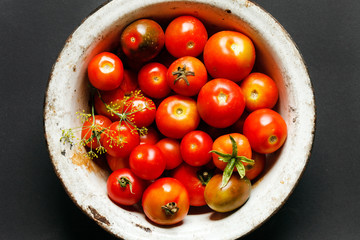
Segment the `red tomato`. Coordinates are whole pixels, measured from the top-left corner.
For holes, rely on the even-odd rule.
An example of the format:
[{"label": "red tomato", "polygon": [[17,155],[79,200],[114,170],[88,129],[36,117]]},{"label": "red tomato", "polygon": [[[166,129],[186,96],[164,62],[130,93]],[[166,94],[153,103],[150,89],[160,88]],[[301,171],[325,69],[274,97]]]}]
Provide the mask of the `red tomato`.
[{"label": "red tomato", "polygon": [[203,55],[205,65],[210,75],[214,78],[225,78],[237,82],[242,80],[251,72],[255,62],[255,48],[250,38],[241,33],[233,31],[220,31],[210,37],[205,46]]},{"label": "red tomato", "polygon": [[250,112],[258,109],[265,108],[273,108],[278,100],[278,89],[275,82],[268,76],[264,74],[260,73],[252,73],[241,82],[240,86],[243,92],[245,97],[246,109]]},{"label": "red tomato", "polygon": [[123,110],[124,101],[124,96],[125,96],[124,92],[120,87],[110,91],[99,91],[99,94],[95,92],[94,99],[94,105],[95,109],[98,114],[103,115],[107,117],[111,120],[113,121],[117,121],[121,118],[116,114],[121,114]]},{"label": "red tomato", "polygon": [[159,106],[156,113],[156,118],[155,118],[157,126],[160,132],[167,137],[176,139],[181,138],[187,133],[196,129],[200,121],[200,117],[197,110],[196,103],[193,99],[183,96],[178,95],[174,95],[167,98],[162,101]]},{"label": "red tomato", "polygon": [[168,96],[171,90],[167,83],[166,77],[167,69],[163,64],[155,62],[153,62],[145,65],[141,68],[138,74],[138,81],[140,88],[144,93],[150,97],[159,99]]},{"label": "red tomato", "polygon": [[156,144],[164,155],[166,159],[166,168],[167,170],[176,168],[178,166],[183,162],[183,160],[181,156],[180,147],[180,143],[178,140],[170,138],[165,138],[163,139],[162,139],[158,142]]},{"label": "red tomato", "polygon": [[212,156],[210,152],[212,149],[213,141],[211,137],[206,133],[202,131],[196,130],[198,131],[192,131],[186,134],[181,141],[180,150],[181,148],[181,153],[183,160],[187,163],[192,166],[202,166],[207,164],[211,160]]},{"label": "red tomato", "polygon": [[101,145],[100,142],[101,139],[104,135],[105,134],[100,132],[111,125],[111,120],[104,116],[100,115],[95,115],[94,117],[90,117],[87,121],[84,122],[81,133],[81,138],[87,146],[92,148],[95,149]]},{"label": "red tomato", "polygon": [[126,70],[125,68],[124,72],[124,75],[123,80],[120,86],[120,88],[124,93],[127,96],[131,95],[132,92],[138,89],[137,74],[134,72],[130,70]]},{"label": "red tomato", "polygon": [[105,131],[104,137],[102,143],[106,150],[108,154],[117,157],[128,157],[133,149],[140,144],[140,138],[138,132],[133,128],[124,122],[121,123],[118,121],[112,123],[109,127],[107,131]]},{"label": "red tomato", "polygon": [[178,58],[186,56],[191,56],[196,57],[201,54],[208,38],[208,34],[206,29],[202,22],[196,18],[192,16],[181,16],[176,18],[170,23],[166,29],[165,34],[165,45],[170,54]]},{"label": "red tomato", "polygon": [[257,178],[263,171],[265,167],[266,161],[266,155],[255,152],[252,153],[252,158],[254,161],[255,162],[251,169],[247,170],[246,171],[246,176],[249,180],[253,180]]},{"label": "red tomato", "polygon": [[235,123],[239,119],[243,112],[245,107],[245,99],[242,92],[240,87],[235,83],[229,80],[219,78],[221,79],[215,79],[208,82],[203,86],[199,93],[197,101],[197,107],[200,115],[203,120],[208,124],[214,127],[220,128],[224,128],[229,126]]},{"label": "red tomato", "polygon": [[202,86],[206,83],[208,78],[206,69],[203,63],[199,59],[190,56],[186,56],[176,60],[172,63],[167,71],[167,82],[171,89],[175,92],[181,95],[186,96],[194,96],[199,93]]},{"label": "red tomato", "polygon": [[187,191],[184,185],[179,181],[173,178],[166,177],[157,180],[153,183],[144,191],[142,199],[142,204],[145,215],[152,221],[158,224],[163,225],[170,225],[175,224],[181,221],[185,218],[188,213],[190,205],[189,204],[189,196]]},{"label": "red tomato", "polygon": [[128,157],[115,157],[108,154],[106,154],[106,158],[108,165],[111,170],[111,171],[115,171],[122,168],[130,168],[129,164]]},{"label": "red tomato", "polygon": [[234,132],[243,133],[243,127],[245,120],[249,114],[247,111],[244,111],[240,118],[230,127],[230,132]]},{"label": "red tomato", "polygon": [[140,144],[145,144],[145,143],[149,144],[153,144],[153,145],[157,143],[160,139],[160,135],[156,129],[152,127],[148,127],[147,129],[147,133],[140,136]]},{"label": "red tomato", "polygon": [[145,182],[139,178],[127,168],[123,168],[115,171],[110,175],[107,181],[107,190],[109,198],[116,203],[122,205],[130,206],[135,204],[141,200],[143,192],[145,188]]},{"label": "red tomato", "polygon": [[[243,135],[239,133],[230,133],[232,134],[228,134],[221,136],[214,141],[213,146],[213,150],[226,154],[230,154],[230,156],[233,152],[233,148],[232,143],[229,136],[231,135],[234,139],[236,143],[237,149],[237,156],[243,156],[249,159],[253,158],[252,157],[252,150],[249,142],[247,138]],[[215,166],[223,171],[228,163],[219,159],[220,156],[214,153],[212,153],[213,161]]]},{"label": "red tomato", "polygon": [[127,114],[127,119],[137,126],[136,127],[140,128],[150,126],[153,122],[155,118],[156,111],[156,107],[153,101],[150,99],[144,96],[140,95],[136,95],[136,96],[130,98],[125,102],[124,113]]},{"label": "red tomato", "polygon": [[197,167],[191,166],[185,163],[183,163],[173,171],[172,176],[181,182],[186,188],[188,192],[190,200],[190,206],[202,206],[206,205],[204,195],[204,191],[207,183],[211,177],[210,173],[204,169]]},{"label": "red tomato", "polygon": [[120,86],[123,79],[123,73],[124,71],[122,61],[114,54],[108,52],[104,52],[95,56],[90,62],[88,66],[88,77],[91,84],[96,88],[100,90],[112,90]]},{"label": "red tomato", "polygon": [[155,57],[160,52],[164,45],[164,32],[160,25],[154,21],[149,19],[141,19],[132,23],[125,28],[121,35],[121,46],[123,51],[128,58],[141,62],[145,62]]},{"label": "red tomato", "polygon": [[280,148],[284,143],[286,139],[287,135],[287,127],[286,123],[280,114],[270,109],[259,109],[249,114],[244,123],[243,130],[244,135],[247,136],[253,150],[260,153],[266,154],[274,152]]},{"label": "red tomato", "polygon": [[166,160],[162,152],[157,146],[149,144],[143,144],[134,148],[130,155],[129,160],[129,164],[132,171],[138,176],[143,179],[148,180],[152,180],[157,178],[161,176],[161,175],[165,169],[166,164]]}]

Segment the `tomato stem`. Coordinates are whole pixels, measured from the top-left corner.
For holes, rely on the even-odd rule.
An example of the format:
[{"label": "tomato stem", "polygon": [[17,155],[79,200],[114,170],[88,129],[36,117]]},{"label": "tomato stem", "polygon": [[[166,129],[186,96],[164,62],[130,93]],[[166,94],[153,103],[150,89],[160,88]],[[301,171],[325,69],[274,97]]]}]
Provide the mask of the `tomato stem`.
[{"label": "tomato stem", "polygon": [[126,177],[123,176],[121,177],[118,179],[117,178],[119,185],[123,188],[124,188],[128,185],[129,185],[130,191],[133,195],[134,194],[132,190],[132,182]]},{"label": "tomato stem", "polygon": [[177,213],[179,209],[177,206],[178,205],[174,202],[170,202],[165,205],[161,207],[164,211],[167,216],[171,216]]},{"label": "tomato stem", "polygon": [[200,181],[204,187],[205,186],[206,186],[208,182],[209,182],[213,175],[213,171],[210,171],[206,169],[199,169],[201,170],[197,171],[197,176]]},{"label": "tomato stem", "polygon": [[177,75],[176,79],[174,81],[174,86],[175,84],[175,83],[181,79],[182,79],[187,83],[185,84],[189,86],[190,84],[187,78],[187,76],[195,76],[195,73],[192,71],[190,71],[186,70],[186,65],[184,64],[182,68],[179,66],[178,65],[177,71],[172,72],[172,73],[174,76]]}]

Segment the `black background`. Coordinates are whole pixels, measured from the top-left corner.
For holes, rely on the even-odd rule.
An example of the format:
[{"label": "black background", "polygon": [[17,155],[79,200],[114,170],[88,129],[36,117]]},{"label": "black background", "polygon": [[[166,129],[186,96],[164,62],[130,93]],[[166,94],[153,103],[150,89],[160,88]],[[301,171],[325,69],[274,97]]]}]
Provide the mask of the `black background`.
[{"label": "black background", "polygon": [[[360,78],[360,2],[355,0],[318,0],[314,1],[292,0],[257,0],[256,2],[273,15],[285,28],[297,44],[306,62],[315,93],[317,109],[317,125],[312,154],[306,170],[294,192],[279,212],[257,230],[244,238],[248,239],[360,239],[360,179],[359,175],[360,163],[360,113]],[[0,126],[0,184],[0,239],[115,239],[80,211],[68,197],[54,172],[46,147],[43,128],[43,109],[44,95],[51,68],[67,38],[82,20],[101,4],[105,0],[0,0],[0,101],[1,105]]]}]

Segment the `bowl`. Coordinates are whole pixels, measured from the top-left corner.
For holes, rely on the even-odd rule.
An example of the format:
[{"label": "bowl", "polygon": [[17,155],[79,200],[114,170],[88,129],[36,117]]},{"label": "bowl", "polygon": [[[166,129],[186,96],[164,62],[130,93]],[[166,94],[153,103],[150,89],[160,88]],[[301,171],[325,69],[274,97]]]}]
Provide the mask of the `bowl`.
[{"label": "bowl", "polygon": [[[309,158],[312,146],[315,126],[315,107],[313,91],[304,61],[295,44],[287,32],[272,16],[259,6],[247,0],[194,0],[188,1],[144,0],[113,0],[103,6],[82,22],[68,39],[53,67],[48,84],[44,106],[44,128],[50,157],[56,173],[69,196],[79,208],[106,230],[117,237],[129,239],[234,239],[243,236],[257,228],[276,212],[285,202],[294,189],[302,174]],[[211,211],[194,210],[179,224],[169,227],[158,226],[150,222],[140,210],[118,207],[107,197],[106,182],[109,172],[99,164],[84,156],[85,149],[60,142],[62,130],[81,126],[81,122],[76,112],[89,111],[89,93],[87,75],[87,65],[93,56],[103,51],[108,51],[118,46],[120,33],[129,23],[141,18],[152,18],[164,24],[177,16],[186,14],[192,15],[202,20],[210,30],[217,31],[223,29],[239,31],[249,36],[255,44],[257,56],[256,64],[257,70],[267,74],[275,80],[279,88],[279,101],[276,109],[284,118],[288,126],[288,137],[282,149],[269,156],[265,172],[254,185],[250,198],[243,206],[235,211],[225,214],[216,213]]]}]

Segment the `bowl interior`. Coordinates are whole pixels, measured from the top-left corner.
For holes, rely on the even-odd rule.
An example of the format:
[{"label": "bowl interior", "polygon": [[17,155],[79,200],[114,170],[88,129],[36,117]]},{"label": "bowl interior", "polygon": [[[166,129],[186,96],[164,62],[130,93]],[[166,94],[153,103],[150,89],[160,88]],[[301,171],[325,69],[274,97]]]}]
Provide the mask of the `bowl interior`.
[{"label": "bowl interior", "polygon": [[[183,239],[187,237],[198,239],[224,239],[240,237],[257,227],[273,214],[284,202],[292,191],[303,171],[310,153],[313,137],[315,115],[313,94],[310,81],[303,61],[294,43],[284,29],[271,16],[258,6],[248,1],[205,1],[201,0],[193,1],[128,1],[111,1],[85,20],[67,41],[54,66],[47,89],[44,112],[45,133],[51,158],[56,172],[68,194],[79,207],[105,229],[115,235],[127,239]],[[204,208],[193,208],[183,222],[171,227],[160,227],[149,222],[139,208],[121,208],[109,200],[106,191],[106,181],[109,173],[102,162],[95,162],[84,156],[85,149],[76,145],[63,144],[60,140],[64,129],[76,129],[82,126],[78,112],[89,112],[89,91],[86,71],[88,62],[99,52],[114,50],[119,46],[119,37],[123,28],[136,19],[149,18],[156,20],[164,26],[172,19],[181,15],[193,15],[203,21],[211,33],[220,30],[233,30],[242,32],[249,36],[255,44],[257,56],[255,70],[268,74],[275,80],[279,88],[279,101],[276,108],[288,124],[288,138],[282,149],[269,157],[265,172],[253,187],[250,198],[244,206],[233,212],[226,214],[215,213]],[[79,132],[74,132],[76,138],[80,137]]]}]

